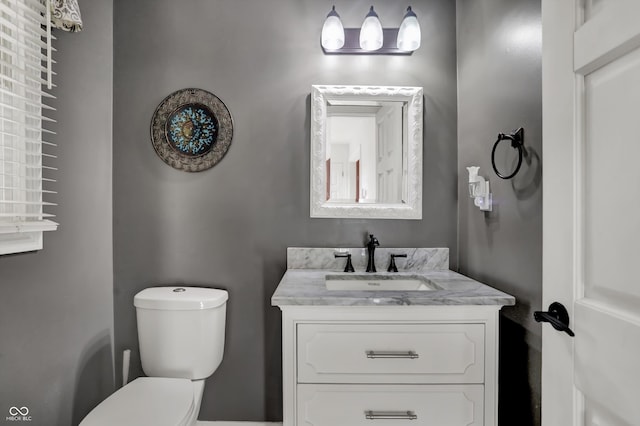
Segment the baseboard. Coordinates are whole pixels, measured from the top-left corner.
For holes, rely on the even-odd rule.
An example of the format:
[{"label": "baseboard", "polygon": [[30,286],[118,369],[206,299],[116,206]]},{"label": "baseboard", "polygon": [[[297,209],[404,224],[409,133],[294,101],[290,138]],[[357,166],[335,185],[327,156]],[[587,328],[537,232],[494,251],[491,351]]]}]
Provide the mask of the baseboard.
[{"label": "baseboard", "polygon": [[196,426],[280,426],[283,424],[280,422],[244,422],[216,421],[198,421]]}]

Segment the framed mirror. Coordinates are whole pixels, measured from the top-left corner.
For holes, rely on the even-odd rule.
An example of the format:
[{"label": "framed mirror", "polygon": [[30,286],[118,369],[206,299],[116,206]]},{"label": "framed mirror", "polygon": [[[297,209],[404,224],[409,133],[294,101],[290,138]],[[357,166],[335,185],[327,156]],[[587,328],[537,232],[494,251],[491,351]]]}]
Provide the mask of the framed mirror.
[{"label": "framed mirror", "polygon": [[422,219],[422,157],[423,135],[423,89],[418,87],[374,86],[335,86],[313,85],[311,97],[311,152],[310,217],[349,218]]}]

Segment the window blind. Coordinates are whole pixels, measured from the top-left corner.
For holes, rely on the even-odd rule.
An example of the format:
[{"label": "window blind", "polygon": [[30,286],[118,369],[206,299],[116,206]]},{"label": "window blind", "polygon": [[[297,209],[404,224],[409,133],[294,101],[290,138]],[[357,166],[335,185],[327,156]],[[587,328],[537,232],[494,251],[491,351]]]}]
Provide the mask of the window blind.
[{"label": "window blind", "polygon": [[46,139],[54,132],[43,128],[44,123],[56,122],[44,115],[53,109],[44,102],[54,97],[47,93],[44,85],[51,87],[51,41],[48,0],[0,0],[0,254],[42,249],[42,232],[57,229],[57,223],[50,219],[55,216],[46,210],[53,205],[52,197],[56,194],[51,185],[55,184],[55,145]]}]

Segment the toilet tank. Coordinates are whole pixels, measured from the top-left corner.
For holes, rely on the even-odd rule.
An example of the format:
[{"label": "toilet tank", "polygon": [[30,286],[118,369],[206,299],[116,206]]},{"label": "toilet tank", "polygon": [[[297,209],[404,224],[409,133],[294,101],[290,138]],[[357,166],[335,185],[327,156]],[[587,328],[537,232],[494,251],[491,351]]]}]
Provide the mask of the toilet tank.
[{"label": "toilet tank", "polygon": [[194,380],[203,379],[213,374],[220,364],[223,357],[225,338],[226,303],[229,295],[225,290],[194,287],[155,287],[143,290],[134,296],[134,305],[136,309],[140,354],[143,370],[147,376],[156,377],[186,378]]}]

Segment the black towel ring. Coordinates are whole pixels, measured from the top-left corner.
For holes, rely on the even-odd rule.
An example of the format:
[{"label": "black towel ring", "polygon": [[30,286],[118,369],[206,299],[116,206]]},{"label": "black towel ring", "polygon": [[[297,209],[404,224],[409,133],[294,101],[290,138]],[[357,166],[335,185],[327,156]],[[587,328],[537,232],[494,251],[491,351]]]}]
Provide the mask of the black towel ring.
[{"label": "black towel ring", "polygon": [[[523,128],[520,128],[510,134],[499,133],[498,138],[493,147],[491,158],[493,169],[497,176],[503,179],[511,179],[518,173],[522,164],[523,156],[527,154],[524,148],[524,132]],[[506,140],[510,140],[512,148],[518,149],[518,162],[514,171],[508,175],[504,175],[498,171],[495,161],[495,155],[496,149],[500,142]]]}]

